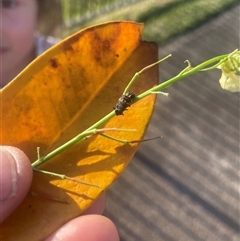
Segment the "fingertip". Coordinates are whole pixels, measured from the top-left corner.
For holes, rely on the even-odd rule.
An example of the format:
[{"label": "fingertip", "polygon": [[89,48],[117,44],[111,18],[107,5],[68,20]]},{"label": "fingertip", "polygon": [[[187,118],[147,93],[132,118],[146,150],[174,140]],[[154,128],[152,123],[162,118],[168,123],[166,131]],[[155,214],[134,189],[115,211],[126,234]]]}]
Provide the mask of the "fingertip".
[{"label": "fingertip", "polygon": [[106,204],[106,196],[105,192],[99,197],[98,198],[88,209],[84,211],[81,215],[94,214],[102,214],[105,208]]},{"label": "fingertip", "polygon": [[17,207],[22,201],[28,192],[30,187],[33,173],[32,174],[32,169],[31,164],[28,158],[22,151],[17,148],[8,146],[0,146],[0,172],[1,174],[0,183],[1,195],[0,193],[1,209],[1,222],[5,220]]},{"label": "fingertip", "polygon": [[54,233],[47,239],[44,241],[63,241],[68,240],[75,241],[79,240],[90,241],[104,241],[108,240],[115,241],[120,241],[119,236],[116,227],[111,220],[103,216],[99,215],[95,215],[91,214],[93,215],[86,215],[80,216],[70,221]]}]

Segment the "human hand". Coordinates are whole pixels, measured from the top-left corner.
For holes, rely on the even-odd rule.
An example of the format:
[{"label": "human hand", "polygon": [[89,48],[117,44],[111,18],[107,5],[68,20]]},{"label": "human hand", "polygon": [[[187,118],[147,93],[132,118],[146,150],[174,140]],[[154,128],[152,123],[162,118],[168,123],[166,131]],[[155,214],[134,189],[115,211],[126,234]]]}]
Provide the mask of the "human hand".
[{"label": "human hand", "polygon": [[25,154],[17,148],[8,146],[1,146],[0,149],[0,198],[1,205],[0,214],[0,222],[2,223],[17,207],[23,200],[27,194],[29,190],[32,179],[33,174],[31,165],[29,160]]},{"label": "human hand", "polygon": [[[26,155],[20,150],[14,147],[5,146],[0,148],[0,206],[1,204],[0,213],[0,222],[2,223],[18,206],[21,203],[28,192],[31,184],[33,172],[30,162]],[[119,241],[119,238],[117,230],[112,221],[105,217],[100,215],[103,211],[105,206],[105,193],[87,210],[80,216],[70,221],[64,225],[47,238],[46,241],[64,240],[65,241],[69,240],[100,241],[106,240]]]}]

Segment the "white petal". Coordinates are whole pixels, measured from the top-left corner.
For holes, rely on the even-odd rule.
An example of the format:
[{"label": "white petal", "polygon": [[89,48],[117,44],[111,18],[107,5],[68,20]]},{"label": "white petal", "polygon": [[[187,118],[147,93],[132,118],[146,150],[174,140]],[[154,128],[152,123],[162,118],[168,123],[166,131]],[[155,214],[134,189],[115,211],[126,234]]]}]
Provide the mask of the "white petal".
[{"label": "white petal", "polygon": [[231,92],[240,92],[240,76],[237,75],[232,72],[228,74],[224,73],[222,73],[222,75],[219,81],[222,88]]}]

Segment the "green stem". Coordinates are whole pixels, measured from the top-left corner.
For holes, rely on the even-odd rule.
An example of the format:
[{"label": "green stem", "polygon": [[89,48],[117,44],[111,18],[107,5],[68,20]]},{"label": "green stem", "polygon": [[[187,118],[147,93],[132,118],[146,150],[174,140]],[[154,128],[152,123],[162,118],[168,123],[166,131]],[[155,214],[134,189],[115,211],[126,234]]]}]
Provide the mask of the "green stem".
[{"label": "green stem", "polygon": [[220,61],[223,61],[224,58],[228,57],[228,53],[224,55],[218,56],[204,62],[200,64],[195,67],[191,68],[190,67],[188,71],[188,67],[183,71],[182,71],[176,76],[154,87],[148,90],[137,96],[137,101],[151,94],[156,91],[160,91],[181,80],[196,73],[200,71],[208,66]]},{"label": "green stem", "polygon": [[136,73],[135,74],[128,84],[123,93],[124,94],[126,94],[134,82],[142,73],[151,68],[154,67],[154,66],[159,64],[172,56],[170,53],[169,55],[168,55],[156,62],[152,64],[147,66],[138,72]]},{"label": "green stem", "polygon": [[[113,117],[115,116],[115,111],[112,111],[103,118],[87,129],[61,146],[57,148],[53,151],[43,157],[38,156],[38,160],[37,160],[33,163],[32,164],[33,169],[35,169],[39,166],[61,153],[70,147],[81,141],[85,140],[85,139],[88,135],[95,134],[97,133],[97,129],[108,121]],[[204,62],[193,68],[189,66],[182,71],[176,76],[148,90],[137,96],[135,101],[133,102],[136,102],[149,95],[153,93],[154,92],[160,91],[181,80],[193,74],[202,70],[208,66],[213,64],[219,61],[224,61],[224,58],[228,57],[230,55],[226,54],[224,55],[218,56]],[[144,68],[142,70],[135,74],[131,81],[129,83],[124,92],[125,93],[130,87],[137,77],[143,72],[170,57],[172,55],[167,55],[164,59],[160,60],[155,63]]]},{"label": "green stem", "polygon": [[61,153],[65,150],[72,146],[73,145],[83,140],[88,135],[90,135],[94,133],[94,130],[89,131],[87,130],[74,137],[69,141],[65,143],[61,146],[57,148],[53,151],[46,155],[47,156],[41,157],[39,158],[40,155],[38,153],[38,160],[32,163],[32,167],[35,168],[36,168],[54,157]]}]

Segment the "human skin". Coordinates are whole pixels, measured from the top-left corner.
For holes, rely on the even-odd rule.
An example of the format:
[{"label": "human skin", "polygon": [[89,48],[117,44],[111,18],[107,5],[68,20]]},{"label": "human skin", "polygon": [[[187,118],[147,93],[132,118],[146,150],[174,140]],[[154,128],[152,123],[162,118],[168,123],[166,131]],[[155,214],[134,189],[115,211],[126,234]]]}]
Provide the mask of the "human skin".
[{"label": "human skin", "polygon": [[8,0],[4,1],[0,0],[0,17],[1,21],[0,28],[0,52],[1,66],[0,70],[1,82],[1,87],[5,86],[9,82],[31,62],[35,57],[35,39],[33,34],[37,27],[38,19],[38,8],[36,0]]},{"label": "human skin", "polygon": [[[6,146],[0,146],[0,220],[2,222],[13,212],[22,201],[27,194],[31,184],[33,174],[30,162],[26,155],[20,150],[18,148]],[[105,206],[105,193],[87,210],[80,216],[70,221],[61,227],[46,239],[46,241],[72,241],[76,240],[93,241],[105,241],[103,240],[119,241],[119,238],[117,230],[111,220],[101,215]]]}]

